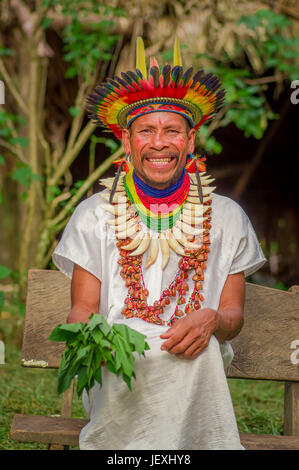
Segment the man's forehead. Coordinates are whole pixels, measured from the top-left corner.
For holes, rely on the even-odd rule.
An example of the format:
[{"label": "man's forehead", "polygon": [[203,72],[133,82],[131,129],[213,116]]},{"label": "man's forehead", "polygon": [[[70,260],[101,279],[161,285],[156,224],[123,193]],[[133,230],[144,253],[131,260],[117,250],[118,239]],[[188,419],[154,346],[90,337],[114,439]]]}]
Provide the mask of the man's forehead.
[{"label": "man's forehead", "polygon": [[176,113],[170,112],[153,112],[138,117],[134,120],[131,126],[133,128],[137,128],[141,127],[145,125],[149,127],[181,127],[185,129],[188,121],[182,116]]}]

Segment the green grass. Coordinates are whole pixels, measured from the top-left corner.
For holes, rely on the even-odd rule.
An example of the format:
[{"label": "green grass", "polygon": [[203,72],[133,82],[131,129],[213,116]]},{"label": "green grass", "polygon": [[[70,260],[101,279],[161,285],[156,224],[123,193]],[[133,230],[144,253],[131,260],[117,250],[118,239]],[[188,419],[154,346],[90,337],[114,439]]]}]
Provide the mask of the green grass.
[{"label": "green grass", "polygon": [[[0,400],[0,450],[47,449],[46,445],[41,444],[16,442],[9,439],[9,432],[14,413],[50,415],[60,414],[60,406],[61,400],[56,391],[57,381],[57,370],[49,370],[24,368],[20,366],[21,356],[19,348],[11,345],[6,345],[5,356],[5,364],[0,366],[0,385],[1,389]],[[284,386],[280,383],[261,381],[229,379],[229,385],[234,404],[239,430],[243,432],[283,434],[283,396]],[[75,392],[74,396],[73,417],[85,417],[81,399],[78,399]]]},{"label": "green grass", "polygon": [[[56,390],[57,384],[57,370],[25,368],[21,366],[21,354],[19,349],[10,345],[6,345],[5,352],[5,364],[0,366],[0,445],[0,450],[47,449],[47,445],[41,444],[17,442],[9,439],[9,433],[14,413],[49,415],[60,414],[61,399]],[[76,393],[74,393],[73,412],[73,417],[86,417],[83,408],[81,400],[77,398]]]},{"label": "green grass", "polygon": [[231,394],[233,401],[237,421],[240,432],[248,432],[260,434],[272,434],[276,435],[283,434],[284,395],[284,384],[270,381],[247,380],[239,379],[229,379],[228,381]]}]

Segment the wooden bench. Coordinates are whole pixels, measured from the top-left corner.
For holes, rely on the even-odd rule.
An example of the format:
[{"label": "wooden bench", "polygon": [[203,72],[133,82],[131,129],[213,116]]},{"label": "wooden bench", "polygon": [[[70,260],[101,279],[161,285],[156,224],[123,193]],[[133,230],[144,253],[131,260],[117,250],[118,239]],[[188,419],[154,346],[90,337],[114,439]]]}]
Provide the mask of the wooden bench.
[{"label": "wooden bench", "polygon": [[[285,382],[284,411],[284,435],[279,436],[241,433],[241,440],[246,450],[257,449],[262,450],[273,449],[294,450],[299,448],[299,289],[295,287],[288,292],[246,283],[245,324],[241,332],[232,342],[235,356],[227,374],[228,378],[259,379]],[[47,270],[29,270],[27,303],[22,350],[22,366],[30,367],[58,368],[64,345],[48,341],[48,336],[55,326],[65,322],[70,308],[70,280],[60,272]],[[72,409],[73,387],[63,394],[61,413],[60,417],[16,414],[13,419],[10,434],[11,439],[18,441],[46,443],[52,449],[66,449],[70,446],[78,446],[79,431],[88,422],[86,419],[72,418]]]}]

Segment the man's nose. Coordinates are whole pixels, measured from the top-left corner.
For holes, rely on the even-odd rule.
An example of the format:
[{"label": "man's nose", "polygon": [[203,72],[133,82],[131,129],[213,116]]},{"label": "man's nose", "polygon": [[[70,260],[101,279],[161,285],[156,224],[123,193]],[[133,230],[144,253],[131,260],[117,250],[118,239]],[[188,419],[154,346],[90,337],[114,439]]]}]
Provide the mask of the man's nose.
[{"label": "man's nose", "polygon": [[157,150],[161,150],[168,146],[167,140],[164,136],[163,133],[158,131],[158,132],[153,133],[152,136],[150,144],[153,149]]}]

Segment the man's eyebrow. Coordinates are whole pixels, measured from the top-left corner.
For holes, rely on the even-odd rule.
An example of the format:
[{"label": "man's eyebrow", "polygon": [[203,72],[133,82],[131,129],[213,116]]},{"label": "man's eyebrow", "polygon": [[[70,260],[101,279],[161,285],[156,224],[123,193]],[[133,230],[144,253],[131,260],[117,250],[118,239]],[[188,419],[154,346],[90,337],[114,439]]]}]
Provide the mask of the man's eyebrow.
[{"label": "man's eyebrow", "polygon": [[[139,125],[141,126],[137,127],[136,131],[145,129],[157,129],[161,126],[152,126],[154,125],[149,124],[145,124],[143,125]],[[171,125],[171,124],[166,126],[162,126],[161,125],[162,129],[168,130],[169,129],[174,129],[179,131],[183,129],[175,124]]]},{"label": "man's eyebrow", "polygon": [[184,130],[178,125],[175,124],[171,125],[171,124],[166,126],[163,128],[168,129],[174,129],[179,131],[180,130]]}]

